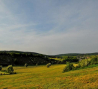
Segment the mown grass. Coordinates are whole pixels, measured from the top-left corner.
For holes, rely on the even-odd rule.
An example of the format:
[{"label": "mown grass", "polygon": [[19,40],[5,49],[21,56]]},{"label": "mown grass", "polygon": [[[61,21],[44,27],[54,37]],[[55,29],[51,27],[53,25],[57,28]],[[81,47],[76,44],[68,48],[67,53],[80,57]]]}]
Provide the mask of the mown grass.
[{"label": "mown grass", "polygon": [[[17,74],[7,75],[0,75],[0,89],[97,89],[98,87],[98,66],[94,66],[91,68],[87,68],[76,70],[72,71],[74,70],[68,72],[62,73],[62,71],[65,66],[64,64],[60,65],[53,65],[49,68],[48,68],[45,66],[29,66],[26,68],[27,67],[18,66],[14,67],[15,72],[17,72]],[[3,69],[5,69],[4,67]]]}]

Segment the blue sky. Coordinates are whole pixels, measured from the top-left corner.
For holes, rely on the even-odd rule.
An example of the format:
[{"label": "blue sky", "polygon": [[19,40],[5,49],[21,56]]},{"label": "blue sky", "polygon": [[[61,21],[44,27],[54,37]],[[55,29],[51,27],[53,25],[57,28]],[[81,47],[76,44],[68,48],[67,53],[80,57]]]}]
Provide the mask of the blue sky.
[{"label": "blue sky", "polygon": [[36,52],[46,54],[54,54],[71,53],[75,53],[98,52],[98,4],[98,0],[0,0],[0,50],[10,50],[27,51]]}]

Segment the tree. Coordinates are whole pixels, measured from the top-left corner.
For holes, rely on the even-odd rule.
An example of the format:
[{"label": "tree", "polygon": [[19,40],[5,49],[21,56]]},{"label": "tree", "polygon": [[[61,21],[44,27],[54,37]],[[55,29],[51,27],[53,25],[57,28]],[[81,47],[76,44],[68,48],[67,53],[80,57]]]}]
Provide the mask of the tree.
[{"label": "tree", "polygon": [[12,74],[14,70],[12,65],[9,65],[7,68],[7,72],[11,74]]}]

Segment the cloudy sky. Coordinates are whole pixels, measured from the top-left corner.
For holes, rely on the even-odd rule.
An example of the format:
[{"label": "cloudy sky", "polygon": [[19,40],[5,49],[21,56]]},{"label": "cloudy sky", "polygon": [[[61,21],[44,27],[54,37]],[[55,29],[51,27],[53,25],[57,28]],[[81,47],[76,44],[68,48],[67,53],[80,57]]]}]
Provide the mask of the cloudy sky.
[{"label": "cloudy sky", "polygon": [[0,0],[0,50],[8,50],[27,51],[36,52],[46,54],[54,54],[71,53],[75,53],[98,52],[98,0]]}]

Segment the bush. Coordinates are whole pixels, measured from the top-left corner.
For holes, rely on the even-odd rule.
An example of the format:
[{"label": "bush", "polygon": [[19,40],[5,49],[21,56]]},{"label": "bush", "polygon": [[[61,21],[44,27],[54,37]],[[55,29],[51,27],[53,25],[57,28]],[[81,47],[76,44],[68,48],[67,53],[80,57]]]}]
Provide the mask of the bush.
[{"label": "bush", "polygon": [[90,60],[86,59],[83,59],[85,60],[81,60],[79,63],[79,66],[82,68],[87,66],[90,65]]},{"label": "bush", "polygon": [[85,66],[86,66],[90,65],[90,61],[86,60],[85,62]]},{"label": "bush", "polygon": [[96,57],[95,57],[91,59],[90,63],[91,65],[94,64],[98,64],[98,58]]},{"label": "bush", "polygon": [[72,63],[67,62],[67,64],[63,70],[63,73],[71,70],[75,69],[75,68]]},{"label": "bush", "polygon": [[25,63],[25,67],[28,67],[28,65],[29,64]]},{"label": "bush", "polygon": [[2,70],[2,65],[0,65],[0,70]]},{"label": "bush", "polygon": [[79,63],[79,65],[81,68],[85,67],[85,61],[83,61]]},{"label": "bush", "polygon": [[47,66],[48,69],[51,65],[51,63],[49,63],[45,66]]},{"label": "bush", "polygon": [[8,66],[6,71],[11,74],[12,74],[14,70],[12,65],[10,65]]}]

